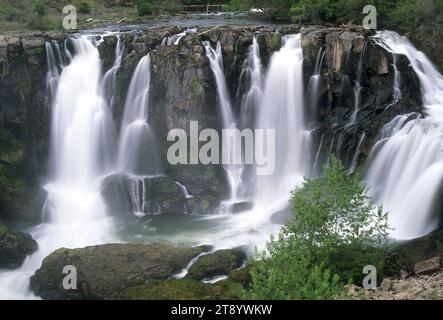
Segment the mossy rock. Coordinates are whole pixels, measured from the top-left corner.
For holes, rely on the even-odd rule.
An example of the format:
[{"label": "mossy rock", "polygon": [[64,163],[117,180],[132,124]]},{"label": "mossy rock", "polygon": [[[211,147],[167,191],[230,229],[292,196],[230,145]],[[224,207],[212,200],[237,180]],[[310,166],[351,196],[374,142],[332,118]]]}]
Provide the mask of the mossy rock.
[{"label": "mossy rock", "polygon": [[150,281],[144,284],[129,288],[118,294],[118,299],[139,300],[227,300],[240,299],[242,295],[243,289],[240,284],[230,281],[221,281],[214,284],[210,284],[190,279],[182,279],[178,280],[168,280]]},{"label": "mossy rock", "polygon": [[38,246],[37,242],[28,234],[20,232],[11,232],[6,226],[0,225],[0,268],[16,268],[21,266],[27,255],[31,254],[37,250]]},{"label": "mossy rock", "polygon": [[[192,259],[203,252],[209,251],[209,247],[203,246],[188,248],[182,248],[164,244],[137,245],[133,244],[106,244],[75,249],[62,248],[53,252],[43,260],[42,265],[31,278],[30,282],[31,290],[44,299],[112,299],[118,293],[143,284],[147,281],[168,279],[185,268]],[[77,273],[77,290],[65,290],[62,285],[65,276],[62,272],[65,265],[72,265],[76,267]]]},{"label": "mossy rock", "polygon": [[216,276],[221,275],[228,275],[232,271],[240,267],[244,261],[246,257],[245,253],[237,249],[228,249],[224,250],[218,250],[211,254],[201,256],[189,269],[188,273],[186,277],[189,278],[199,280]]}]

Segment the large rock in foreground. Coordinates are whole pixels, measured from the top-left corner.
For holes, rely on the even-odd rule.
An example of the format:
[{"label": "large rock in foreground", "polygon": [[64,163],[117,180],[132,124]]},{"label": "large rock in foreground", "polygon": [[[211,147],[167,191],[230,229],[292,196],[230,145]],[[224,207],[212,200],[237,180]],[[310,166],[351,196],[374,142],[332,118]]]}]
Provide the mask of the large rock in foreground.
[{"label": "large rock in foreground", "polygon": [[20,267],[23,262],[27,256],[37,250],[38,246],[37,242],[28,234],[20,232],[12,232],[6,227],[0,224],[0,268],[15,268]]},{"label": "large rock in foreground", "polygon": [[227,249],[225,250],[218,250],[211,254],[201,256],[189,269],[187,276],[189,278],[200,280],[211,277],[221,275],[228,275],[232,271],[240,267],[243,263],[246,258],[245,253],[237,249]]},{"label": "large rock in foreground", "polygon": [[[62,248],[55,251],[44,259],[42,265],[31,278],[31,288],[34,293],[45,299],[110,299],[117,298],[119,294],[128,288],[143,284],[149,280],[166,279],[185,268],[191,259],[210,248],[203,246],[188,248],[178,248],[164,244],[139,245],[125,244],[106,244],[78,249],[70,249]],[[63,273],[63,268],[68,265],[73,265],[77,271],[77,289],[67,291],[63,287],[63,280],[67,275]]]}]

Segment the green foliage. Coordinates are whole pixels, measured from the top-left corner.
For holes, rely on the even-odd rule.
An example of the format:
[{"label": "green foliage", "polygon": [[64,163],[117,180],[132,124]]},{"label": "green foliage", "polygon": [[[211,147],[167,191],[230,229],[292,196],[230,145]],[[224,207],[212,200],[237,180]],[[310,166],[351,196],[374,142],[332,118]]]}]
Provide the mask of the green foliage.
[{"label": "green foliage", "polygon": [[78,8],[79,12],[79,13],[84,14],[90,14],[91,12],[91,5],[87,2],[82,1],[82,3],[81,1]]},{"label": "green foliage", "polygon": [[252,286],[250,294],[253,299],[330,299],[339,293],[344,283],[353,280],[361,281],[362,268],[366,265],[371,264],[382,270],[386,251],[377,248],[386,241],[388,234],[387,214],[380,207],[376,208],[366,194],[366,190],[361,184],[359,174],[351,176],[341,162],[332,157],[331,163],[324,167],[323,176],[319,179],[306,179],[302,186],[292,192],[292,203],[293,219],[285,226],[277,239],[271,238],[265,252],[259,253],[257,261],[251,261]]},{"label": "green foliage", "polygon": [[335,1],[329,0],[300,0],[290,8],[291,20],[295,22],[308,22],[319,23],[322,21],[329,21],[335,17]]},{"label": "green foliage", "polygon": [[153,6],[151,2],[146,0],[139,0],[137,3],[137,8],[139,16],[150,15],[154,14],[153,13]]},{"label": "green foliage", "polygon": [[47,9],[45,5],[42,1],[38,0],[34,2],[34,12],[38,14],[39,16],[43,16],[46,15],[47,11]]},{"label": "green foliage", "polygon": [[44,31],[57,29],[61,27],[62,26],[49,16],[37,16],[33,15],[28,18],[27,25],[28,28],[34,30],[42,30]]},{"label": "green foliage", "polygon": [[230,0],[229,9],[235,11],[246,11],[253,7],[263,9],[268,18],[274,20],[291,20],[296,23],[315,24],[327,23],[338,24],[350,23],[361,25],[364,17],[362,10],[367,5],[374,5],[377,10],[377,15],[379,28],[390,28],[399,29],[402,31],[412,31],[420,25],[438,20],[441,22],[443,14],[443,0],[392,0],[388,1],[384,0],[247,0],[243,1],[239,0]]}]

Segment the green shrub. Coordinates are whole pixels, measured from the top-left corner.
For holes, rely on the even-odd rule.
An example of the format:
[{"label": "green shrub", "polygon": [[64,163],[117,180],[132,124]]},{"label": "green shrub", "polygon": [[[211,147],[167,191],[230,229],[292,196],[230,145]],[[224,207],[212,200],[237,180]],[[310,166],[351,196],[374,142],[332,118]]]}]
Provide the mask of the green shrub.
[{"label": "green shrub", "polygon": [[90,14],[91,12],[91,7],[89,3],[87,2],[80,2],[79,7],[78,6],[79,13],[84,14]]},{"label": "green shrub", "polygon": [[139,0],[137,3],[138,16],[151,15],[153,14],[153,6],[151,2],[144,0]]},{"label": "green shrub", "polygon": [[331,299],[340,292],[343,285],[351,281],[361,281],[363,267],[368,264],[374,265],[382,270],[386,251],[377,248],[386,242],[388,234],[387,214],[380,207],[376,208],[366,194],[366,189],[362,185],[358,174],[351,176],[341,162],[332,157],[331,164],[325,166],[322,178],[313,180],[307,178],[302,186],[292,192],[292,205],[293,217],[284,228],[277,239],[271,238],[264,252],[257,254],[257,261],[251,261],[252,284],[250,294],[252,299]]},{"label": "green shrub", "polygon": [[35,1],[34,4],[34,12],[41,16],[42,16],[46,15],[47,11],[47,9],[44,3],[40,1]]}]

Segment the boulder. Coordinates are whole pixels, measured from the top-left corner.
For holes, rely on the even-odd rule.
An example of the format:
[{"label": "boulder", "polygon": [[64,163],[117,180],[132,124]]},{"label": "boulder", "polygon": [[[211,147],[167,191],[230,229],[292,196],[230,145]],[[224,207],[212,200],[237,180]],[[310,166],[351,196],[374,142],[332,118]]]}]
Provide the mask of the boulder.
[{"label": "boulder", "polygon": [[[44,259],[41,266],[31,278],[31,288],[34,293],[45,299],[107,299],[114,298],[117,292],[123,291],[127,288],[143,284],[146,280],[166,279],[185,268],[191,259],[210,248],[203,246],[188,248],[179,248],[164,244],[137,245],[133,244],[106,244],[78,249],[70,249],[62,248],[55,251]],[[66,275],[62,272],[66,265],[71,265],[75,267],[77,272],[77,290],[64,290],[63,285],[63,280]]]},{"label": "boulder", "polygon": [[427,260],[423,261],[421,261],[415,264],[414,269],[415,274],[419,275],[420,274],[426,274],[434,272],[439,270],[441,266],[440,263],[440,257],[437,256]]},{"label": "boulder", "polygon": [[389,291],[392,287],[393,283],[391,279],[385,278],[384,280],[383,278],[382,284],[381,282],[380,289],[383,291]]},{"label": "boulder", "polygon": [[12,232],[6,227],[0,224],[0,268],[16,268],[21,266],[27,255],[31,254],[37,250],[38,246],[37,242],[28,234],[20,232]]},{"label": "boulder", "polygon": [[228,275],[232,271],[240,267],[244,261],[246,257],[245,253],[237,249],[228,249],[224,250],[218,250],[213,253],[206,255],[201,256],[189,269],[186,277],[189,278],[199,280],[216,276],[221,275]]}]

